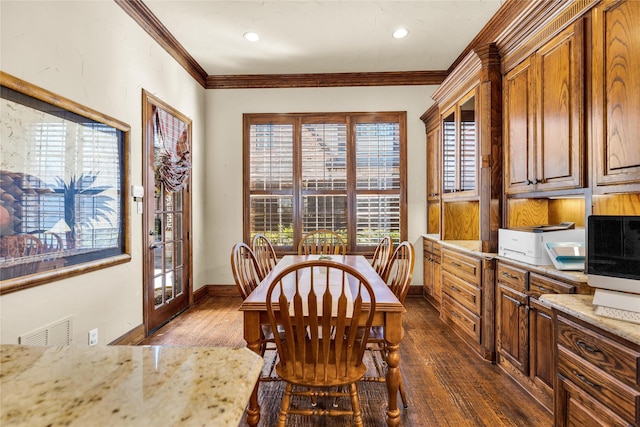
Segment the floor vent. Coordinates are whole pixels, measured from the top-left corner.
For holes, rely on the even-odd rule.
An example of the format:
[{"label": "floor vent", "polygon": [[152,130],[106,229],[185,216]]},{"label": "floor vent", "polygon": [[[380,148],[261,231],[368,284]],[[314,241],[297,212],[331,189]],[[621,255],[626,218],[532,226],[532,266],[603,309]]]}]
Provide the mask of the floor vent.
[{"label": "floor vent", "polygon": [[70,316],[19,337],[19,343],[23,345],[70,345],[72,342],[72,316]]}]

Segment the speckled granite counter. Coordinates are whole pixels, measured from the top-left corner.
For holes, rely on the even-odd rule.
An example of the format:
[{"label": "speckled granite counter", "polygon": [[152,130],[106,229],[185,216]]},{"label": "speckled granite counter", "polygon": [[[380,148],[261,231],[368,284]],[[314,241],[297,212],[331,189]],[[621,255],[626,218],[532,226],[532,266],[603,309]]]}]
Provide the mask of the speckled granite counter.
[{"label": "speckled granite counter", "polygon": [[559,294],[544,294],[540,299],[559,311],[566,313],[584,321],[601,329],[619,336],[627,340],[640,345],[640,325],[634,323],[617,320],[595,315],[592,303],[593,299],[593,295]]},{"label": "speckled granite counter", "polygon": [[110,346],[83,347],[75,346],[48,347],[0,345],[0,423],[3,427],[60,425],[81,426],[208,426],[238,426],[263,364],[262,358],[247,349],[213,348]]}]

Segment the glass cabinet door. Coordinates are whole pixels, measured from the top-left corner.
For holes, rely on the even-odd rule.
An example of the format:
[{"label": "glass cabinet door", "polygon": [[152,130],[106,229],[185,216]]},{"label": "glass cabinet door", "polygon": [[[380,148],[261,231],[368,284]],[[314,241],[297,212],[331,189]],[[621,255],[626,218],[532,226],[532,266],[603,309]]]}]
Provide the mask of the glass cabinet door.
[{"label": "glass cabinet door", "polygon": [[443,194],[455,192],[456,188],[456,126],[455,111],[453,111],[444,117],[442,123],[442,136],[443,140],[442,163]]},{"label": "glass cabinet door", "polygon": [[460,186],[457,191],[471,191],[476,189],[476,155],[477,147],[475,111],[475,96],[472,96],[460,105]]}]

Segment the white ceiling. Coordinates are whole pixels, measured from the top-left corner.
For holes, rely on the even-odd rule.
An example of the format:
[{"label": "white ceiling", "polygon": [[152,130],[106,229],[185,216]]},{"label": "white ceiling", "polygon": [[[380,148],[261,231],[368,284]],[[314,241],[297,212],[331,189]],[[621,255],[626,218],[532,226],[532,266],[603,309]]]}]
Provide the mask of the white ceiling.
[{"label": "white ceiling", "polygon": [[[272,0],[259,1],[177,0],[143,0],[146,5],[209,75],[278,74],[409,71],[446,70],[467,46],[499,8],[504,0],[340,1],[294,1]],[[401,26],[410,30],[406,39],[397,40],[391,37],[392,31]],[[242,37],[247,30],[257,32],[261,37],[260,41],[252,43]]]}]

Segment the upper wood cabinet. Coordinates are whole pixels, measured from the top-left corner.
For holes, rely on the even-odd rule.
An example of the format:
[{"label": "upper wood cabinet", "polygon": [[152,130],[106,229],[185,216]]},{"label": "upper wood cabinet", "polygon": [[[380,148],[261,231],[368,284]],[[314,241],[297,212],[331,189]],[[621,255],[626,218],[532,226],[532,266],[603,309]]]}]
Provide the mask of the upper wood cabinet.
[{"label": "upper wood cabinet", "polygon": [[478,171],[478,138],[477,111],[478,89],[475,88],[442,114],[442,188],[443,198],[475,197],[478,193],[477,177]]},{"label": "upper wood cabinet", "polygon": [[504,97],[505,192],[509,194],[539,192],[580,188],[585,187],[584,88],[584,41],[582,20],[578,20],[546,43],[522,63],[506,74],[503,85]]},{"label": "upper wood cabinet", "polygon": [[427,130],[426,139],[427,159],[426,157],[427,177],[427,201],[438,201],[440,197],[440,128],[438,125]]},{"label": "upper wood cabinet", "polygon": [[592,49],[593,125],[594,193],[637,191],[640,178],[640,27],[640,2],[631,0],[623,1],[604,0],[593,10],[592,21]]}]

